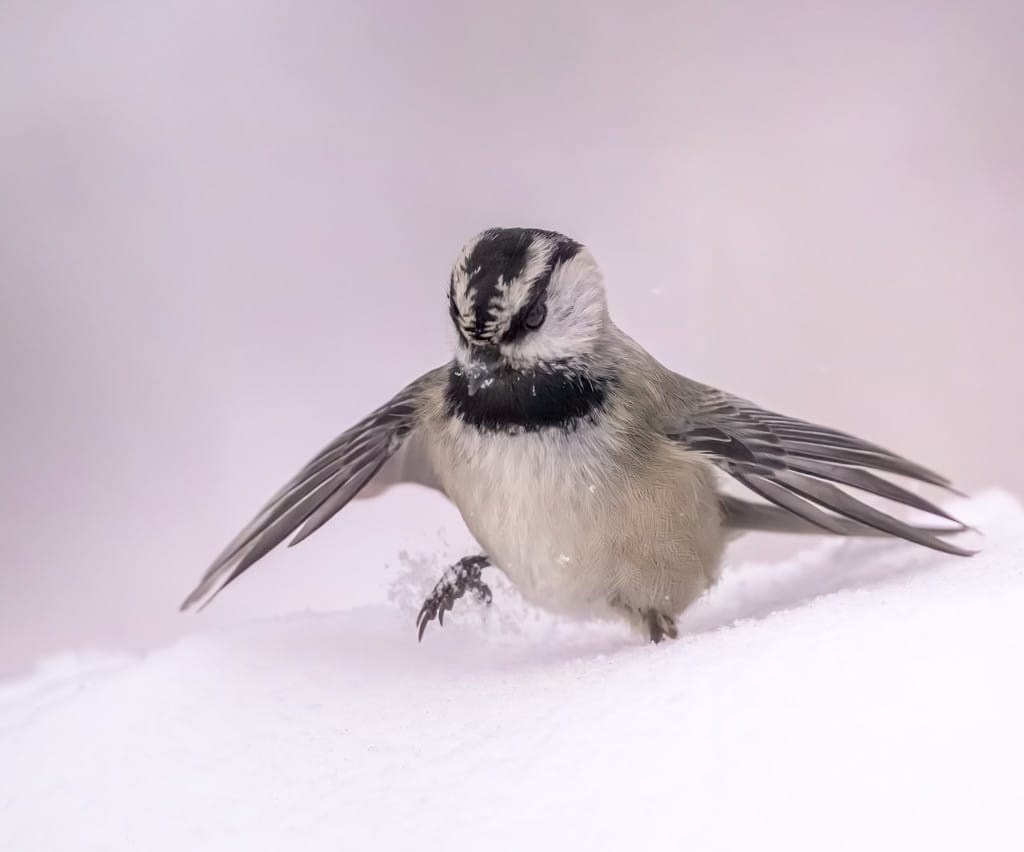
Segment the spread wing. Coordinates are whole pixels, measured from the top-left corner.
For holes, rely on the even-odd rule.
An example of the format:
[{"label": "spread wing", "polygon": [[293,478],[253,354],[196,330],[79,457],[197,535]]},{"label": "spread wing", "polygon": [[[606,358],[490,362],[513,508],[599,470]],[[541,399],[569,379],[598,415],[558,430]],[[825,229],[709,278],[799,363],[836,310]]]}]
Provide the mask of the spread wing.
[{"label": "spread wing", "polygon": [[[356,496],[415,432],[422,394],[445,368],[439,368],[415,380],[389,401],[326,446],[277,493],[215,559],[195,589],[182,604],[182,610],[205,605],[223,588],[294,532],[290,545],[296,544],[314,532]],[[419,468],[423,465],[402,465],[406,468]]]},{"label": "spread wing", "polygon": [[973,553],[939,538],[934,531],[912,526],[863,502],[838,486],[845,486],[899,503],[955,523],[960,531],[968,528],[934,504],[874,472],[895,474],[950,489],[949,480],[884,448],[839,431],[765,410],[747,401],[697,383],[688,383],[667,431],[669,437],[707,455],[718,466],[762,498],[827,531],[843,535],[851,534],[850,521],[946,553],[966,556]]}]

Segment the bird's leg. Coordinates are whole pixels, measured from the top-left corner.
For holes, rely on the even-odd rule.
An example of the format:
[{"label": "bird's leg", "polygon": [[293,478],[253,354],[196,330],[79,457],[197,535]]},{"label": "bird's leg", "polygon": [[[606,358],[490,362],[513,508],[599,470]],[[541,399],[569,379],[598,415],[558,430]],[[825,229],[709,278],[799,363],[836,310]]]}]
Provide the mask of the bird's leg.
[{"label": "bird's leg", "polygon": [[610,605],[624,614],[650,642],[657,644],[666,638],[674,639],[678,637],[678,630],[673,617],[668,614],[652,608],[646,608],[640,609],[628,604],[617,595],[610,600]]},{"label": "bird's leg", "polygon": [[423,605],[417,618],[418,636],[421,641],[427,625],[436,617],[442,626],[444,612],[451,610],[456,600],[463,596],[467,591],[472,591],[479,602],[490,604],[492,599],[491,591],[481,578],[482,569],[492,564],[486,555],[465,556],[446,570]]}]

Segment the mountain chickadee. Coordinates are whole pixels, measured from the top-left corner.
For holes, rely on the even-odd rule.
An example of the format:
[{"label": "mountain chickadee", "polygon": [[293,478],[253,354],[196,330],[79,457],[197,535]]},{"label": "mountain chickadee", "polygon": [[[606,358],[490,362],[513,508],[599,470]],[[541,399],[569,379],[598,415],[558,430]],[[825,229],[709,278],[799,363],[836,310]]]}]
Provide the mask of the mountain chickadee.
[{"label": "mountain chickadee", "polygon": [[[949,480],[885,449],[845,433],[781,415],[666,369],[610,321],[600,272],[590,252],[571,238],[545,230],[512,228],[486,230],[463,247],[451,273],[448,299],[456,340],[454,360],[415,379],[395,397],[329,444],[283,487],[215,560],[182,609],[203,604],[295,531],[294,545],[315,531],[358,494],[378,493],[395,482],[416,482],[437,488],[455,503],[484,553],[461,559],[444,574],[418,614],[419,635],[469,590],[486,603],[492,596],[480,573],[489,564],[500,568],[529,601],[549,610],[577,615],[626,617],[653,642],[677,635],[674,617],[717,581],[726,539],[743,530],[896,536],[950,554],[971,555],[937,536],[967,528],[938,506],[871,471],[886,472],[949,488]],[[941,517],[958,525],[951,530],[911,526],[849,495],[840,484]],[[720,492],[715,469],[729,474],[767,502],[747,502]]]}]

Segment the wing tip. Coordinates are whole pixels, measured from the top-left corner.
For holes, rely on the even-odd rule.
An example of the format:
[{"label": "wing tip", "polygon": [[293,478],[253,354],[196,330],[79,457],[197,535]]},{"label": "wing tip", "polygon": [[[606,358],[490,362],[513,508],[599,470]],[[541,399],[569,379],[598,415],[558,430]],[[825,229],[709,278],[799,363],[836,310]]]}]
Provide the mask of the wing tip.
[{"label": "wing tip", "polygon": [[315,529],[300,529],[286,544],[286,548],[291,548],[299,544],[315,531]]},{"label": "wing tip", "polygon": [[198,587],[186,597],[178,607],[178,611],[182,613],[191,612],[199,612],[203,610],[210,601],[203,601],[205,594],[201,586]]},{"label": "wing tip", "polygon": [[969,558],[974,556],[982,551],[979,549],[971,549],[959,547],[955,545],[943,542],[944,547],[940,548],[931,546],[932,549],[952,555],[960,557]]},{"label": "wing tip", "polygon": [[215,573],[211,570],[178,606],[178,612],[201,612],[207,607],[226,584],[218,582],[223,572],[219,570]]},{"label": "wing tip", "polygon": [[951,521],[956,527],[940,530],[912,525],[872,508],[830,482],[796,473],[785,476],[766,478],[733,473],[736,479],[764,498],[833,534],[851,535],[837,525],[838,518],[820,511],[823,507],[848,521],[866,526],[886,535],[940,552],[961,557],[970,557],[981,551],[960,547],[944,540],[943,536],[975,531],[972,527],[942,511],[929,513]]}]

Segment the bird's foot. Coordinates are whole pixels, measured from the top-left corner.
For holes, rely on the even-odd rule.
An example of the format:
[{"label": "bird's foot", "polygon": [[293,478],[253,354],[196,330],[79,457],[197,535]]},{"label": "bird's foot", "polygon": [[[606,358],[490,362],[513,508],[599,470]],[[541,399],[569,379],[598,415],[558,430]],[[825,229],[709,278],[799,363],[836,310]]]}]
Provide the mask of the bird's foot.
[{"label": "bird's foot", "polygon": [[642,613],[642,621],[650,641],[656,644],[667,638],[676,639],[678,635],[678,630],[673,617],[664,613],[649,609]]},{"label": "bird's foot", "polygon": [[472,591],[479,602],[490,605],[493,594],[481,578],[482,569],[490,565],[490,561],[486,556],[478,555],[464,557],[447,569],[421,608],[417,618],[418,636],[420,641],[428,624],[436,617],[443,627],[444,612],[451,610],[456,600],[462,597],[467,591]]},{"label": "bird's foot", "polygon": [[643,608],[627,602],[617,595],[609,601],[612,608],[622,613],[635,628],[649,641],[656,644],[667,638],[674,639],[678,638],[678,631],[674,618],[670,615],[654,608]]}]

